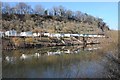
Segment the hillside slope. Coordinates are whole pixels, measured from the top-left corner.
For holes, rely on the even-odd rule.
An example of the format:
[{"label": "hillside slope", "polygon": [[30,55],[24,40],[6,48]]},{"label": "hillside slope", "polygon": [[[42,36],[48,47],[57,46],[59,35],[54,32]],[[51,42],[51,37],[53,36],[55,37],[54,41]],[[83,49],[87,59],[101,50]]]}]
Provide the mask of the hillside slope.
[{"label": "hillside slope", "polygon": [[16,4],[16,5],[11,7],[9,4],[11,3],[3,3],[2,8],[2,20],[0,20],[0,21],[2,24],[2,29],[6,31],[7,30],[15,29],[16,30],[19,32],[24,31],[41,32],[59,33],[87,33],[94,34],[108,31],[109,30],[110,30],[106,23],[100,18],[97,18],[93,16],[86,13],[84,13],[80,11],[76,11],[74,12],[70,10],[65,8],[62,6],[53,7],[52,9],[46,9],[44,8],[40,5],[35,5],[38,7],[33,8],[29,5],[25,3],[19,2],[21,3]]}]

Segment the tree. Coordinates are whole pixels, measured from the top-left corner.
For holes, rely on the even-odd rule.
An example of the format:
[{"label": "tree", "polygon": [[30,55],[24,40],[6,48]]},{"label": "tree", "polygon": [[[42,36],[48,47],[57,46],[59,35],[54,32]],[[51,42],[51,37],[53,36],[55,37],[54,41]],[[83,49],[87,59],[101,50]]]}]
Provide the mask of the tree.
[{"label": "tree", "polygon": [[11,8],[9,4],[7,3],[3,3],[2,6],[2,13],[4,14],[8,13],[6,14],[10,14],[10,10]]},{"label": "tree", "polygon": [[28,14],[32,12],[32,10],[31,6],[26,4],[27,3],[21,2],[16,5],[18,15],[19,14]]},{"label": "tree", "polygon": [[48,10],[49,16],[54,16],[54,11],[51,9]]},{"label": "tree", "polygon": [[0,2],[0,21],[2,18],[2,2]]},{"label": "tree", "polygon": [[62,6],[60,5],[58,8],[59,12],[59,16],[60,16],[64,17],[66,12],[66,9]]},{"label": "tree", "polygon": [[59,12],[58,7],[53,6],[55,7],[53,7],[54,16],[58,16],[59,14]]},{"label": "tree", "polygon": [[48,10],[45,10],[44,13],[46,15],[48,15]]},{"label": "tree", "polygon": [[94,22],[94,17],[90,15],[89,14],[86,18],[86,22],[90,24],[93,24]]},{"label": "tree", "polygon": [[67,10],[66,13],[66,17],[69,18],[67,19],[72,18],[73,14],[73,12],[71,10]]},{"label": "tree", "polygon": [[76,11],[75,14],[76,19],[79,21],[83,21],[84,16],[83,15],[80,11]]},{"label": "tree", "polygon": [[17,9],[14,7],[10,9],[10,14],[17,14]]},{"label": "tree", "polygon": [[99,28],[102,26],[103,20],[104,19],[98,18],[97,17],[98,27]]},{"label": "tree", "polygon": [[43,15],[45,10],[41,5],[36,5],[34,10],[35,14]]}]

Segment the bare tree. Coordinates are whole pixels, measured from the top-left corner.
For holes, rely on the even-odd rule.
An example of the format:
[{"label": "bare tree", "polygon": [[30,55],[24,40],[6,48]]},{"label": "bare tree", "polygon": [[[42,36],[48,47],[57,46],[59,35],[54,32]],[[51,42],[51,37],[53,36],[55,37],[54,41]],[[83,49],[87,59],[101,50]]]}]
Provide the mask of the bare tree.
[{"label": "bare tree", "polygon": [[35,14],[43,15],[45,10],[41,5],[36,5],[34,10]]},{"label": "bare tree", "polygon": [[54,11],[51,9],[49,9],[48,12],[49,16],[53,16],[54,15]]},{"label": "bare tree", "polygon": [[59,15],[59,12],[58,7],[53,6],[55,7],[53,7],[54,15],[55,16]]},{"label": "bare tree", "polygon": [[28,6],[27,4],[26,9],[27,14],[33,13],[33,10],[29,4]]},{"label": "bare tree", "polygon": [[8,13],[9,15],[10,9],[10,5],[7,3],[3,3],[2,6],[2,12],[3,14]]},{"label": "bare tree", "polygon": [[31,6],[26,4],[26,3],[21,2],[16,5],[17,13],[20,14],[26,14],[30,13],[31,7]]},{"label": "bare tree", "polygon": [[76,19],[80,21],[82,21],[84,16],[83,16],[82,12],[78,11],[76,11],[75,14]]},{"label": "bare tree", "polygon": [[71,10],[67,10],[66,12],[66,16],[64,17],[71,18],[72,18],[73,14],[73,12]]},{"label": "bare tree", "polygon": [[60,17],[61,16],[65,16],[66,10],[63,6],[60,5],[58,8],[59,12]]},{"label": "bare tree", "polygon": [[2,2],[0,2],[0,12],[2,9]]},{"label": "bare tree", "polygon": [[0,20],[2,17],[2,2],[0,2]]},{"label": "bare tree", "polygon": [[90,15],[89,14],[86,18],[86,22],[90,23],[88,24],[93,24],[94,22],[94,17]]}]

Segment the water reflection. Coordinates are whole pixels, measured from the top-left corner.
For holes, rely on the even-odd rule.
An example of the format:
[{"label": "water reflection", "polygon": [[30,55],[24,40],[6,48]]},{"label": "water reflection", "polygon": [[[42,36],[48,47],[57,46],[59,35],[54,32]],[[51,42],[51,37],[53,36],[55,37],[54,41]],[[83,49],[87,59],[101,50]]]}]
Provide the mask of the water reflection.
[{"label": "water reflection", "polygon": [[[4,60],[8,61],[6,62],[11,62],[12,63],[18,60],[23,60],[35,58],[40,58],[42,56],[50,56],[57,55],[72,54],[80,54],[81,51],[92,51],[100,49],[101,48],[96,45],[88,45],[88,46],[83,48],[83,46],[68,46],[70,47],[66,46],[68,47],[64,46],[55,48],[57,47],[48,47],[48,49],[47,49],[44,51],[43,52],[44,48],[40,49],[32,49],[32,52],[28,50],[23,50],[23,53],[22,51],[21,53],[22,50],[19,50],[11,51],[10,55],[12,53],[13,54],[11,57],[7,51],[4,52],[4,57],[3,55]],[[18,56],[14,55],[16,54],[20,56]]]},{"label": "water reflection", "polygon": [[[48,47],[33,49],[28,49],[30,50],[25,49],[8,51],[3,51],[3,77],[8,78],[44,78],[44,77],[49,78],[58,78],[71,77],[76,78],[95,77],[105,77],[105,75],[102,75],[106,72],[104,69],[99,63],[100,63],[102,58],[97,54],[91,53],[93,54],[88,54],[96,50],[96,47],[97,49],[101,48],[97,45],[89,45],[83,48],[83,46],[70,46],[52,47]],[[97,48],[98,46],[99,48]]]}]

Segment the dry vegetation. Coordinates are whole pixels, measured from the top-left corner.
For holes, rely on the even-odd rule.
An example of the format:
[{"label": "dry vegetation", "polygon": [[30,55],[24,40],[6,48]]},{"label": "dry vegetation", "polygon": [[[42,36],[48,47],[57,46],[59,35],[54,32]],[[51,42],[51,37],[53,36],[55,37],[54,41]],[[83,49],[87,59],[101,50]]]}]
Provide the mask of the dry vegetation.
[{"label": "dry vegetation", "polygon": [[41,4],[35,6],[34,9],[30,5],[20,2],[22,3],[19,3],[14,6],[10,6],[10,3],[2,3],[2,20],[0,20],[0,23],[1,21],[3,27],[1,28],[4,30],[9,30],[14,29],[18,31],[16,32],[27,31],[31,31],[35,32],[37,28],[37,32],[42,32],[59,33],[94,33],[92,34],[98,33],[102,31],[106,31],[110,29],[109,28],[105,22],[100,18],[95,17],[90,15],[86,13],[84,13],[80,11],[75,11],[75,12],[65,8],[66,7],[60,6],[56,6],[50,9],[46,9],[40,5]]},{"label": "dry vegetation", "polygon": [[115,54],[117,52],[118,54],[117,50],[118,52],[118,42],[119,44],[118,37],[118,31],[116,30],[113,30],[109,31],[105,34],[109,37],[107,38],[105,38],[101,40],[102,42],[101,46],[103,47],[103,51],[104,53],[108,51],[113,51]]},{"label": "dry vegetation", "polygon": [[113,78],[118,79],[120,78],[120,71],[118,67],[120,65],[119,54],[119,38],[118,40],[119,36],[119,33],[118,35],[119,31],[113,30],[108,32],[107,33],[107,34],[109,38],[105,38],[107,39],[103,40],[103,43],[100,45],[103,47],[102,50],[101,49],[99,53],[102,54],[104,54],[104,57],[106,57],[108,61],[107,61],[105,65],[104,64],[105,67],[108,71],[108,78],[112,80]]}]

